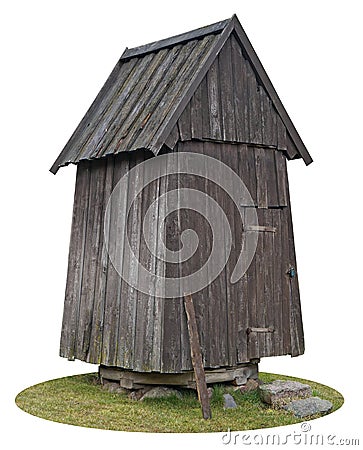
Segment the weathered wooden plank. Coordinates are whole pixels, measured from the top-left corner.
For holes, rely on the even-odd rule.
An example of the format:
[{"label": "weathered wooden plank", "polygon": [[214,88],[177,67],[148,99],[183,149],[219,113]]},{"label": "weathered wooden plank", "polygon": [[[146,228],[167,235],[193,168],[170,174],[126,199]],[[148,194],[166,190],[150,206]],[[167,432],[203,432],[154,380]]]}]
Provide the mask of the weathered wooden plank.
[{"label": "weathered wooden plank", "polygon": [[268,208],[268,202],[267,179],[266,154],[267,151],[269,151],[259,147],[255,147],[254,151],[255,155],[256,181],[257,179],[257,204],[259,208]]},{"label": "weathered wooden plank", "polygon": [[[101,365],[99,368],[99,374],[102,380],[118,381],[121,385],[130,389],[144,385],[169,385],[184,386],[190,388],[196,388],[195,381],[195,375],[192,369],[183,373],[172,374],[158,373],[142,373],[123,369],[116,367],[110,367]],[[249,378],[258,379],[258,364],[247,363],[221,369],[204,370],[207,384],[220,383],[231,381],[237,378],[247,380]],[[188,336],[188,348],[190,346]]]},{"label": "weathered wooden plank", "polygon": [[290,159],[293,159],[299,156],[298,150],[295,144],[292,140],[289,134],[287,132],[287,153]]},{"label": "weathered wooden plank", "polygon": [[231,37],[226,42],[218,57],[219,78],[220,90],[222,137],[224,141],[236,142],[236,137],[235,115],[234,106],[234,99],[235,95],[233,83],[232,60]]},{"label": "weathered wooden plank", "polygon": [[[197,212],[189,209],[180,209],[179,214],[180,230],[182,231],[190,229],[194,230],[199,239],[198,247],[194,255],[180,264],[180,276],[185,277],[196,272],[205,264],[210,252],[209,238],[209,228],[204,218],[206,214],[206,201],[203,199],[197,206]],[[201,346],[203,350],[203,355],[206,354],[205,346],[206,340],[206,324],[207,316],[205,316],[205,311],[208,306],[208,297],[204,289],[193,294],[193,300],[199,332]],[[186,320],[184,313],[181,316],[181,346],[182,370],[189,370],[192,366],[189,348],[189,340]],[[179,175],[179,188],[194,189],[201,192],[205,192],[205,178],[196,176],[190,174],[192,167],[189,168],[186,164],[187,173]],[[188,152],[203,153],[203,142],[182,143],[177,150]],[[191,287],[183,281],[185,291],[190,293]]]},{"label": "weathered wooden plank", "polygon": [[249,116],[249,134],[250,138],[248,142],[256,144],[262,144],[262,133],[261,122],[262,118],[260,104],[260,97],[259,92],[260,88],[257,83],[256,76],[250,64],[246,61],[247,74],[248,86],[248,94]]},{"label": "weathered wooden plank", "polygon": [[277,119],[277,146],[279,150],[286,151],[287,149],[287,143],[286,128],[279,115],[276,115]]},{"label": "weathered wooden plank", "polygon": [[[235,285],[238,290],[235,302],[236,302],[237,330],[237,359],[238,363],[244,362],[248,361],[247,334],[246,332],[248,327],[249,321],[248,303],[249,301],[248,293],[249,275],[248,275],[250,268],[243,276],[241,280]],[[246,241],[245,226],[244,222],[245,218],[245,208],[241,207],[241,211],[243,219],[241,234],[241,245],[244,252],[249,252],[248,241]]]},{"label": "weathered wooden plank", "polygon": [[284,355],[283,346],[283,312],[282,297],[281,274],[282,270],[281,265],[282,256],[281,241],[282,238],[281,233],[281,228],[280,209],[278,208],[271,209],[273,225],[276,228],[276,232],[273,236],[273,281],[274,315],[273,323],[275,328],[274,337],[273,335],[275,350],[275,355]]},{"label": "weathered wooden plank", "polygon": [[181,141],[187,141],[191,140],[192,135],[191,126],[191,108],[190,101],[186,106],[181,116],[178,121],[178,125],[179,133]]},{"label": "weathered wooden plank", "polygon": [[89,162],[82,162],[78,167],[77,172],[71,234],[68,262],[68,269],[63,318],[60,351],[60,355],[73,359],[76,355],[76,351],[77,333],[79,317],[80,297],[81,295],[85,240],[87,228],[88,203],[89,199],[89,183],[90,177]]},{"label": "weathered wooden plank", "polygon": [[287,201],[287,187],[286,185],[287,179],[286,158],[282,151],[275,151],[274,154],[275,158],[276,176],[277,184],[278,198],[278,202],[280,206],[287,206],[288,202]]},{"label": "weathered wooden plank", "polygon": [[208,87],[207,76],[205,76],[200,85],[201,89],[202,112],[202,137],[207,139],[211,136],[210,127],[209,106],[208,91]]},{"label": "weathered wooden plank", "polygon": [[[156,274],[156,259],[158,240],[158,211],[160,183],[160,179],[157,179],[143,188],[142,194],[142,199],[140,203],[141,213],[140,217],[143,223],[140,230],[140,235],[139,260],[141,267],[145,268],[149,273]],[[136,318],[136,330],[134,347],[135,355],[140,355],[138,362],[138,366],[134,366],[134,370],[138,370],[146,372],[156,370],[153,364],[153,338],[155,327],[154,321],[155,313],[155,284],[149,284],[147,293],[138,291]],[[144,219],[149,208],[152,208],[151,218],[149,222],[145,224]],[[148,169],[147,165],[140,169],[140,175],[143,181]],[[142,278],[142,274],[139,270],[138,278]],[[149,247],[146,242],[145,237],[148,239]]]},{"label": "weathered wooden plank", "polygon": [[278,193],[277,179],[275,157],[275,150],[271,149],[265,149],[264,158],[266,170],[265,174],[266,178],[267,202],[269,207],[276,207],[280,206],[279,198]]},{"label": "weathered wooden plank", "polygon": [[276,233],[276,227],[264,225],[249,225],[245,227],[245,231],[264,232]]},{"label": "weathered wooden plank", "polygon": [[262,86],[260,88],[260,97],[262,117],[261,116],[262,136],[262,143],[267,146],[273,146],[272,135],[272,117],[271,104],[270,100]]},{"label": "weathered wooden plank", "polygon": [[[215,283],[210,283],[203,291],[204,299],[204,317],[203,322],[205,326],[203,329],[203,333],[205,344],[205,363],[207,367],[218,367],[217,353],[220,345],[220,333],[219,324],[216,318],[216,313],[218,317],[218,302],[220,297],[219,295],[218,286],[216,287]],[[214,199],[214,193],[212,181],[205,179],[204,187],[204,191]],[[204,142],[203,147],[203,155],[212,156],[211,151],[212,144],[208,142]],[[212,249],[212,238],[210,242],[206,241],[206,254],[209,255]],[[210,203],[206,203],[205,208],[209,215],[213,215],[213,211]],[[210,269],[208,272],[208,278],[210,275]]]},{"label": "weathered wooden plank", "polygon": [[229,37],[234,27],[233,21],[229,21],[221,33],[218,39],[213,38],[209,40],[210,35],[202,40],[207,44],[205,49],[201,57],[197,55],[194,56],[200,63],[197,70],[194,73],[182,96],[177,98],[171,111],[170,110],[169,121],[160,128],[154,138],[152,143],[151,150],[157,153],[162,145],[166,136],[168,136],[170,130],[176,121],[194,93],[196,89],[209,70],[211,65]]},{"label": "weathered wooden plank", "polygon": [[[108,247],[109,255],[113,258],[112,263],[108,265],[107,272],[105,294],[104,330],[103,335],[103,357],[108,365],[116,365],[120,364],[119,351],[123,352],[123,347],[119,345],[120,325],[122,322],[123,299],[121,295],[122,286],[122,279],[119,271],[122,266],[121,262],[123,258],[124,238],[120,231],[121,227],[125,228],[127,201],[127,194],[115,188],[120,179],[128,172],[128,155],[124,154],[114,160],[114,167],[112,185],[114,191],[112,194],[112,201],[110,204],[108,239]],[[117,269],[115,268],[115,262]]]},{"label": "weathered wooden plank", "polygon": [[202,92],[202,88],[203,82],[197,88],[190,102],[191,114],[191,133],[193,139],[202,139],[203,135],[203,106],[202,99],[203,95]]},{"label": "weathered wooden plank", "polygon": [[86,356],[89,351],[95,295],[95,290],[96,276],[99,276],[100,271],[99,258],[99,244],[103,231],[102,227],[103,201],[103,193],[107,164],[105,160],[100,160],[92,163],[90,167],[89,198],[87,220],[87,227],[85,241],[83,270],[82,277],[82,286],[80,298],[79,317],[77,334],[76,351],[77,357],[82,360],[86,360]]},{"label": "weathered wooden plank", "polygon": [[[154,304],[153,331],[152,342],[151,361],[150,366],[156,371],[161,371],[161,359],[163,343],[164,303],[169,300],[156,295],[154,298]],[[166,242],[164,234],[164,229],[165,223],[161,219],[165,214],[165,202],[158,200],[157,223],[157,229],[156,248],[158,248],[158,252],[159,254],[161,245],[160,238]],[[162,279],[166,274],[166,266],[163,259],[155,258],[155,272],[159,279],[155,285],[155,292],[161,291],[164,283]],[[158,180],[158,190],[157,194],[159,197],[167,192],[167,177],[164,176]],[[167,168],[167,162],[164,160],[160,169],[162,171]]]},{"label": "weathered wooden plank", "polygon": [[138,84],[140,79],[145,71],[149,67],[149,63],[153,60],[153,55],[147,55],[141,64],[136,64],[128,74],[124,84],[121,86],[119,91],[112,102],[105,104],[104,112],[101,117],[97,116],[97,124],[95,121],[93,133],[89,135],[87,141],[83,142],[84,148],[88,148],[88,150],[84,155],[82,151],[82,157],[87,157],[89,152],[92,152],[92,157],[97,156],[95,153],[95,149],[101,149],[100,146],[101,142],[109,142],[110,136],[108,131],[118,116],[120,112],[124,110],[125,105],[131,94]]},{"label": "weathered wooden plank", "polygon": [[213,139],[221,140],[222,138],[221,124],[222,122],[221,118],[220,105],[221,104],[220,99],[219,74],[218,60],[216,59],[212,64],[207,74],[207,81],[208,95],[209,107],[210,135],[205,137]]},{"label": "weathered wooden plank", "polygon": [[[264,300],[260,299],[265,302],[265,326],[274,330],[275,326],[274,319],[274,313],[275,309],[274,300],[274,291],[273,287],[274,283],[273,262],[274,258],[273,247],[273,234],[275,233],[263,232],[264,248]],[[274,339],[273,333],[267,333],[265,336],[265,356],[272,356],[275,354]],[[263,211],[263,213],[265,226],[269,227],[273,227],[272,213],[270,208]]]},{"label": "weathered wooden plank", "polygon": [[102,219],[100,225],[102,231],[100,235],[100,240],[98,246],[98,270],[95,282],[95,295],[90,343],[89,352],[87,356],[87,362],[96,363],[106,362],[102,360],[102,345],[104,325],[105,298],[107,274],[109,259],[104,239],[104,219],[105,209],[110,195],[112,191],[114,164],[115,157],[108,157],[106,160],[106,166],[105,181],[103,191],[103,204]]},{"label": "weathered wooden plank", "polygon": [[245,146],[244,154],[246,155],[243,164],[240,164],[240,168],[245,166],[240,173],[242,173],[246,170],[247,174],[246,179],[249,179],[247,187],[253,200],[255,205],[258,206],[257,189],[257,179],[255,153],[253,147]]},{"label": "weathered wooden plank", "polygon": [[[256,260],[256,318],[255,327],[259,328],[260,327],[265,328],[271,325],[266,322],[267,309],[266,286],[265,274],[267,266],[270,262],[267,258],[266,251],[265,233],[259,233],[258,238],[258,243],[255,256]],[[259,343],[259,353],[258,357],[262,357],[266,355],[266,336],[264,335],[257,334],[257,339]],[[257,211],[258,219],[259,223],[265,223],[265,209],[258,208]]]},{"label": "weathered wooden plank", "polygon": [[[236,265],[241,249],[241,243],[243,232],[243,225],[239,217],[239,213],[232,200],[224,193],[222,193],[224,201],[222,205],[227,215],[232,237],[232,247],[229,256],[226,252],[224,256],[227,262],[224,270],[226,275],[226,303],[227,315],[226,320],[228,351],[228,365],[235,365],[237,362],[238,332],[237,315],[241,300],[241,286],[242,282],[240,279],[237,283],[231,284],[231,276]],[[239,160],[236,146],[231,144],[225,144],[221,152],[221,160],[230,168],[237,173],[239,172]],[[223,186],[231,191],[234,190],[233,179],[225,179]]]},{"label": "weathered wooden plank", "polygon": [[[182,298],[167,298],[164,302],[163,331],[162,335],[163,339],[161,359],[161,372],[181,372],[181,330]],[[165,234],[164,242],[168,249],[176,250],[180,242],[180,218],[178,213],[171,213],[166,218],[164,226]],[[177,168],[174,161],[168,160],[167,165],[167,187],[166,185],[167,192],[178,188],[178,175],[174,173]],[[166,263],[165,274],[166,278],[175,278],[175,283],[179,283],[180,271],[179,263]],[[167,211],[170,203],[166,201],[165,207]],[[179,144],[175,150],[178,150]]]},{"label": "weathered wooden plank", "polygon": [[165,143],[165,145],[169,147],[170,150],[173,150],[176,144],[180,138],[179,134],[179,130],[177,125],[175,125],[172,130],[169,136],[166,140]]},{"label": "weathered wooden plank", "polygon": [[214,34],[223,30],[228,23],[230,19],[228,19],[208,26],[204,27],[185,33],[165,39],[157,41],[152,43],[129,49],[126,49],[121,58],[122,59],[127,59],[135,57],[135,56],[144,55],[148,53],[157,51],[163,48],[171,47],[176,45],[181,44],[193,39],[199,39],[209,34]]},{"label": "weathered wooden plank", "polygon": [[[133,286],[128,286],[127,291],[127,296],[128,302],[126,318],[126,348],[133,350],[131,362],[133,368],[141,367],[143,355],[140,351],[136,352],[136,343],[144,333],[145,323],[138,317],[138,313],[140,306],[139,301],[139,291],[134,286],[138,286],[139,274],[138,264],[140,261],[140,238],[142,231],[143,218],[142,217],[142,192],[134,200],[130,207],[129,213],[127,234],[134,257],[130,262],[124,259],[124,263],[128,269],[128,276]],[[130,197],[134,196],[134,193],[139,191],[144,182],[143,171],[141,164],[145,159],[145,153],[141,151],[130,154],[130,170],[135,168],[134,176],[129,178],[128,191],[128,205],[130,205]]]},{"label": "weathered wooden plank", "polygon": [[[258,319],[258,303],[259,299],[257,296],[257,287],[259,280],[257,270],[259,258],[256,252],[251,264],[248,269],[247,274],[248,279],[247,288],[247,298],[248,303],[247,307],[248,317],[247,323],[245,324],[244,333],[247,333],[247,327],[255,327],[259,326]],[[255,333],[252,333],[248,335],[247,347],[248,353],[248,360],[259,358],[259,342]],[[258,242],[257,249],[260,244],[261,239],[258,236]]]},{"label": "weathered wooden plank", "polygon": [[[134,146],[145,146],[146,141],[151,144],[148,147],[157,154],[164,141],[164,135],[167,136],[175,122],[177,121],[194,93],[196,88],[204,77],[213,46],[214,40],[214,36],[208,36],[196,44],[196,41],[192,41],[183,46],[181,52],[185,52],[184,48],[189,48],[190,51],[185,60],[185,64],[177,71],[177,78],[168,88],[165,97],[162,101],[163,107],[158,110],[158,114],[154,114],[156,122],[150,121],[148,125],[147,136],[147,140],[144,132],[135,140]],[[164,77],[163,84],[167,81]],[[195,46],[194,52],[192,45]]]},{"label": "weathered wooden plank", "polygon": [[191,354],[197,388],[198,396],[202,408],[203,419],[211,419],[212,417],[209,398],[202,359],[202,357],[196,320],[194,307],[192,297],[191,295],[184,295],[184,304],[187,317],[187,321],[189,334]]},{"label": "weathered wooden plank", "polygon": [[[161,109],[156,109],[154,105],[158,105],[164,96],[169,82],[175,78],[179,70],[183,67],[185,60],[191,49],[195,46],[191,43],[181,48],[177,46],[170,50],[164,49],[156,54],[140,77],[136,86],[131,93],[123,109],[121,110],[108,131],[109,138],[107,145],[107,153],[114,153],[121,144],[125,148],[135,141],[136,137],[145,134],[145,130],[149,129],[150,125],[155,119],[154,115],[159,116]],[[144,139],[144,144],[136,147],[138,148],[147,147],[147,141]],[[142,102],[139,100],[142,94]]]},{"label": "weathered wooden plank", "polygon": [[[215,367],[228,364],[227,314],[226,289],[226,274],[224,269],[210,285],[210,325],[209,335],[211,339],[210,350],[210,361],[211,367]],[[223,185],[225,181],[217,177],[217,184],[209,181],[206,187],[208,193],[216,202],[222,208],[224,208],[224,191],[217,185]],[[222,144],[205,142],[204,147],[204,151],[207,155],[215,158],[221,160],[224,149]],[[225,231],[220,223],[217,222],[213,224],[213,240],[221,240],[225,242]],[[215,208],[218,208],[214,204],[210,204],[209,213],[212,217],[216,215]],[[226,256],[223,249],[220,257],[224,260]]]},{"label": "weathered wooden plank", "polygon": [[277,114],[275,109],[270,99],[271,122],[272,120],[271,126],[272,128],[271,133],[271,145],[276,148],[278,147],[278,133]]},{"label": "weathered wooden plank", "polygon": [[290,285],[288,271],[290,266],[289,255],[289,245],[287,237],[288,235],[287,208],[283,208],[280,210],[281,226],[281,275],[282,297],[283,321],[282,325],[283,331],[283,344],[284,354],[291,354],[290,326],[290,317],[291,313],[290,308]]},{"label": "weathered wooden plank", "polygon": [[248,127],[246,131],[246,124],[248,125],[247,93],[246,68],[245,61],[242,54],[242,50],[239,44],[233,35],[231,35],[232,57],[233,89],[234,87],[234,110],[235,118],[236,138],[237,142],[247,142],[248,140],[247,135]]}]

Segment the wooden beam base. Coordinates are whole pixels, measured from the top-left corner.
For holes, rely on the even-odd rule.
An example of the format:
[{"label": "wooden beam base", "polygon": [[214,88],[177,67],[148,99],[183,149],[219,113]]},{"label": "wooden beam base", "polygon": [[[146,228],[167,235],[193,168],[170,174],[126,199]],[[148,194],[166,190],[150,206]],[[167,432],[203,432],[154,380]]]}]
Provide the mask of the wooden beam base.
[{"label": "wooden beam base", "polygon": [[[112,367],[99,365],[99,373],[102,384],[104,380],[119,382],[120,386],[127,389],[136,389],[144,387],[146,385],[163,385],[178,386],[188,388],[196,389],[196,384],[194,371],[188,371],[176,374],[151,372],[147,373],[136,372],[116,367]],[[206,384],[232,382],[236,385],[242,385],[246,383],[249,378],[258,379],[258,362],[252,362],[235,366],[215,369],[205,369]]]}]

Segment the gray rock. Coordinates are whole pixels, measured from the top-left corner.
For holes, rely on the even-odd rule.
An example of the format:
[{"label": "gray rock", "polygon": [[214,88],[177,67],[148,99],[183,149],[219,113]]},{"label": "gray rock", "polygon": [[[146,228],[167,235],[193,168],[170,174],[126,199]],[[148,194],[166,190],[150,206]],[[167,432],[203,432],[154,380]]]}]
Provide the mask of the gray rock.
[{"label": "gray rock", "polygon": [[121,387],[119,383],[115,382],[107,381],[108,380],[103,380],[102,390],[103,389],[108,391],[111,393],[124,394],[129,393],[129,390],[126,389]]},{"label": "gray rock", "polygon": [[293,401],[285,406],[284,405],[284,409],[293,412],[295,416],[301,418],[313,415],[318,413],[325,414],[331,411],[333,406],[331,402],[326,400],[323,400],[318,397],[305,398],[307,399],[297,400]]},{"label": "gray rock", "polygon": [[181,393],[178,390],[171,388],[163,386],[158,386],[151,389],[142,396],[141,401],[147,398],[163,398],[175,395],[180,398],[182,397]]},{"label": "gray rock", "polygon": [[233,397],[229,394],[225,394],[223,395],[224,399],[224,408],[227,409],[236,408],[237,406]]},{"label": "gray rock", "polygon": [[273,406],[281,406],[293,400],[310,397],[312,396],[312,388],[308,385],[293,381],[287,381],[277,380],[273,382],[259,386],[259,390],[261,399],[266,403]]},{"label": "gray rock", "polygon": [[246,384],[237,388],[240,392],[244,393],[246,392],[250,392],[257,389],[259,386],[258,380],[250,379],[246,382]]}]

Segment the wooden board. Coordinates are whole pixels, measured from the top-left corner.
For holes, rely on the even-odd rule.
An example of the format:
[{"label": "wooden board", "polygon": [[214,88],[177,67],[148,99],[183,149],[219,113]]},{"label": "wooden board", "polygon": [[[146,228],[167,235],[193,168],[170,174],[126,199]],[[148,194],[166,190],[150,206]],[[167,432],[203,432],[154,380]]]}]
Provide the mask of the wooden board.
[{"label": "wooden board", "polygon": [[187,317],[187,321],[189,334],[191,355],[194,371],[198,395],[199,400],[201,404],[203,417],[205,419],[211,419],[212,415],[210,405],[210,401],[208,393],[204,369],[197,326],[192,296],[188,294],[184,296],[184,304]]}]

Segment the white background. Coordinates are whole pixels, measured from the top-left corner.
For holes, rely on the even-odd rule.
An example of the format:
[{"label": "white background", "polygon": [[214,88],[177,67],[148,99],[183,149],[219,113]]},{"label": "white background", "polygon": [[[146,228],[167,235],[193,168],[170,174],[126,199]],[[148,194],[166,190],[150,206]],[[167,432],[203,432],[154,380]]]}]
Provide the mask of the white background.
[{"label": "white background", "polygon": [[[102,445],[116,449],[129,445],[150,448],[163,445],[218,448],[222,446],[221,435],[144,435],[86,429],[48,422],[24,413],[13,404],[16,394],[30,385],[53,378],[96,370],[95,366],[77,362],[72,363],[57,357],[62,314],[75,173],[74,166],[61,169],[55,177],[48,170],[84,114],[126,46],[131,47],[167,37],[227,18],[236,13],[314,160],[309,168],[300,160],[288,163],[307,353],[299,358],[270,358],[261,362],[261,370],[298,376],[318,381],[336,388],[345,395],[345,404],[338,412],[311,423],[313,433],[363,439],[361,432],[362,289],[362,114],[363,110],[362,81],[362,13],[359,1],[309,1],[273,0],[256,2],[224,0],[219,2],[182,0],[177,2],[159,0],[127,2],[107,0],[97,1],[17,1],[2,2],[0,14],[1,62],[1,262],[1,425],[4,448],[98,448]],[[299,433],[299,426],[291,426],[279,431],[283,433]]]}]

